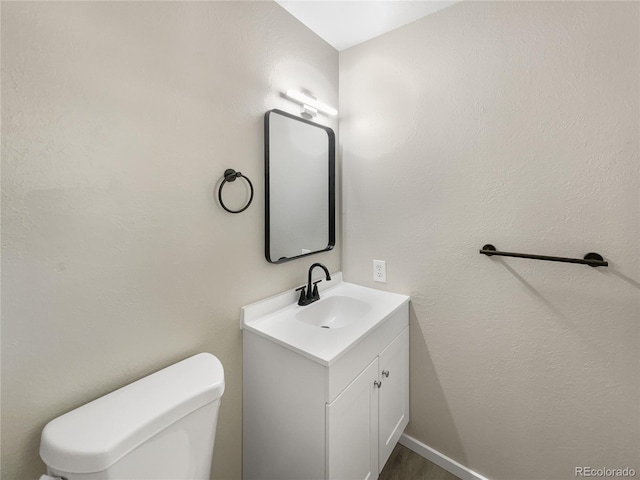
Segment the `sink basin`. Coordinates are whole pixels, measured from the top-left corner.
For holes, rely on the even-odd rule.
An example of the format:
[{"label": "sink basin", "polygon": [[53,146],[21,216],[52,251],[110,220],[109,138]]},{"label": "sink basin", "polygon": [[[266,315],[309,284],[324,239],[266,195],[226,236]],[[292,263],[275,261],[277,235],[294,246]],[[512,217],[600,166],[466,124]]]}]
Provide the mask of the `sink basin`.
[{"label": "sink basin", "polygon": [[371,310],[371,305],[355,298],[339,295],[335,295],[314,303],[298,311],[295,315],[296,319],[306,324],[316,327],[328,329],[345,327],[359,320]]},{"label": "sink basin", "polygon": [[395,322],[398,316],[394,314],[402,309],[408,311],[409,296],[387,292],[343,282],[341,271],[331,275],[333,280],[319,284],[320,300],[306,306],[298,306],[297,295],[293,288],[286,292],[242,307],[241,328],[281,345],[325,366],[331,365],[374,331],[384,336],[398,334],[407,322],[402,319],[402,324],[388,326],[388,320]]}]

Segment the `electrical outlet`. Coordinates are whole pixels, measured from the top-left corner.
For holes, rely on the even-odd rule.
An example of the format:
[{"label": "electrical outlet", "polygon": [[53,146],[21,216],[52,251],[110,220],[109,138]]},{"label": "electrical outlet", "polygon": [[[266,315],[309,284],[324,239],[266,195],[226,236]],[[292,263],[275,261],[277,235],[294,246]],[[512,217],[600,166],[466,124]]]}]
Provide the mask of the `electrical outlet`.
[{"label": "electrical outlet", "polygon": [[382,260],[373,260],[373,279],[375,282],[386,283],[386,262]]}]

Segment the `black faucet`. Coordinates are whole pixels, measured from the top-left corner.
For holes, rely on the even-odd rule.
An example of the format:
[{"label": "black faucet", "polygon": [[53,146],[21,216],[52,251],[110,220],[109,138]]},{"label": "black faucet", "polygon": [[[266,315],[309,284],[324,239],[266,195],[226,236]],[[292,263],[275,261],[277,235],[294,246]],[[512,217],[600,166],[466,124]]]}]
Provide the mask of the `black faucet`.
[{"label": "black faucet", "polygon": [[312,303],[320,299],[317,284],[323,280],[321,279],[313,283],[313,291],[312,288],[312,272],[315,267],[321,267],[324,271],[326,275],[326,280],[329,281],[332,279],[328,270],[323,264],[319,263],[315,263],[310,266],[308,274],[308,281],[307,285],[296,289],[296,291],[301,291],[299,300],[298,305],[304,306]]}]

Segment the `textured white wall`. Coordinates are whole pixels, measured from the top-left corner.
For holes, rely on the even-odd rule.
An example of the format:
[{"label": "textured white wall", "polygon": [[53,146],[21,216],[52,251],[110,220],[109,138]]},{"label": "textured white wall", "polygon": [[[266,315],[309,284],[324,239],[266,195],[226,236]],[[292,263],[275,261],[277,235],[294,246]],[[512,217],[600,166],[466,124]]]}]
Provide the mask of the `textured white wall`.
[{"label": "textured white wall", "polygon": [[[322,261],[333,271],[340,269],[340,250],[281,265],[267,264],[263,252],[263,114],[272,107],[299,113],[299,108],[278,95],[288,88],[305,88],[329,103],[337,104],[338,53],[272,2],[2,2],[2,479],[34,479],[45,470],[37,454],[41,429],[51,418],[198,351],[214,352],[225,366],[227,387],[222,403],[212,477],[231,480],[241,478],[241,334],[238,327],[240,306],[306,282],[306,270],[312,261]],[[253,206],[239,216],[226,213],[216,203],[217,186],[226,167],[240,170],[253,180],[256,190]],[[238,182],[224,188],[230,204],[238,206],[245,189]]]},{"label": "textured white wall", "polygon": [[[343,168],[343,266],[346,280],[412,295],[411,342],[411,422],[407,433],[492,479],[572,479],[575,466],[640,468],[639,409],[640,238],[639,189],[640,5],[636,2],[464,2],[340,53],[340,119]],[[609,269],[518,259],[490,259],[477,253],[486,242],[508,251],[578,257],[594,250],[610,261]],[[371,260],[386,259],[388,284],[373,284]]]}]

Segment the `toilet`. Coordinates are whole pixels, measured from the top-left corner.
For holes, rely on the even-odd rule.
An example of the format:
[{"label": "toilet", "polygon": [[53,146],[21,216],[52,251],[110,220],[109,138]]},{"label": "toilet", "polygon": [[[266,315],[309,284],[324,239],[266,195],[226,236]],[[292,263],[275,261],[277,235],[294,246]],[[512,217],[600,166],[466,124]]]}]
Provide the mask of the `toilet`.
[{"label": "toilet", "polygon": [[209,480],[219,406],[224,390],[224,371],[219,359],[208,353],[200,353],[139,380],[54,419],[45,426],[41,435],[40,456],[47,466],[47,474],[40,478],[64,478],[68,480]]}]

